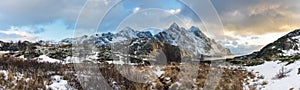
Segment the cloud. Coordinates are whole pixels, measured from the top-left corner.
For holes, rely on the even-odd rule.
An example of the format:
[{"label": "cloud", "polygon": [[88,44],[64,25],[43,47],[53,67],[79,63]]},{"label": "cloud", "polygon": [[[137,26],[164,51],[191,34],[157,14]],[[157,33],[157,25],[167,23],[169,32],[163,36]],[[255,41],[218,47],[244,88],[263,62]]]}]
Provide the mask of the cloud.
[{"label": "cloud", "polygon": [[37,34],[45,32],[45,29],[43,28],[37,28],[33,31],[29,33]]},{"label": "cloud", "polygon": [[83,5],[85,1],[86,0],[78,0],[70,2],[69,0],[51,0],[47,1],[33,0],[27,1],[29,0],[23,1],[25,0],[4,0],[6,1],[1,1],[0,6],[0,12],[1,16],[0,21],[0,26],[9,26],[7,27],[2,27],[3,30],[3,28],[7,28],[10,26],[20,26],[35,25],[48,24],[54,21],[59,19],[63,19],[66,23],[74,23],[75,20],[78,15],[79,11]]},{"label": "cloud", "polygon": [[34,26],[19,26],[21,27],[12,26],[11,25],[10,30],[19,30],[32,34],[37,35],[35,34],[39,34],[45,32],[45,28],[42,26],[38,26],[32,25]]},{"label": "cloud", "polygon": [[235,56],[244,55],[251,54],[251,53],[259,50],[264,46],[262,45],[240,45],[236,46],[235,47],[233,46],[226,46],[226,48],[229,48],[231,50],[232,54],[237,55]]},{"label": "cloud", "polygon": [[167,11],[171,14],[179,14],[181,11],[181,9],[178,9],[174,10],[172,9]]},{"label": "cloud", "polygon": [[[17,28],[30,27],[32,30],[24,30],[29,33],[36,34],[44,32],[44,29],[39,27],[41,26],[46,27],[54,23],[59,20],[63,22],[67,27],[67,29],[75,29],[75,28],[84,32],[91,32],[96,30],[91,28],[96,28],[99,23],[100,18],[104,16],[106,12],[105,10],[111,6],[115,0],[77,0],[73,1],[65,0],[52,0],[48,1],[32,0],[5,0],[0,3],[0,29],[4,30],[9,29],[12,27],[19,27]],[[64,29],[59,32],[65,32]],[[82,7],[85,6],[85,8]],[[25,29],[20,29],[23,30]]]},{"label": "cloud", "polygon": [[219,41],[217,42],[221,44],[225,47],[229,49],[230,49],[231,53],[237,56],[250,54],[256,51],[258,51],[265,45],[254,45],[248,44],[247,40],[246,42],[241,42],[238,40],[221,40],[223,41]]},{"label": "cloud", "polygon": [[[77,19],[75,31],[74,35],[77,36],[87,35],[94,34],[96,33],[98,28],[100,27],[100,29],[101,29],[102,22],[106,22],[104,17],[107,16],[106,18],[108,22],[108,26],[111,22],[115,22],[116,21],[125,14],[127,13],[122,12],[116,12],[114,15],[113,13],[114,17],[108,14],[116,10],[110,10],[112,9],[116,9],[123,10],[123,8],[124,7],[116,6],[113,8],[111,8],[113,4],[114,6],[118,0],[107,0],[109,2],[107,3],[103,3],[103,1],[107,1],[105,0],[88,0],[85,4],[83,8],[81,10]],[[106,31],[112,31],[108,28],[105,28]],[[103,21],[99,21],[102,19],[103,17]],[[104,31],[102,30],[100,30],[100,31]],[[112,17],[114,18],[111,18]]]},{"label": "cloud", "polygon": [[269,33],[277,33],[286,32],[299,28],[300,23],[298,20],[300,17],[299,15],[300,13],[296,8],[299,8],[299,5],[295,4],[293,4],[298,2],[300,1],[292,0],[286,0],[283,2],[279,0],[259,0],[243,1],[229,0],[223,1],[217,0],[213,0],[214,5],[216,8],[227,31],[230,31],[238,35],[261,35]]},{"label": "cloud", "polygon": [[135,9],[134,7],[133,13],[137,13],[140,9],[140,7],[136,7]]},{"label": "cloud", "polygon": [[109,4],[109,0],[103,0],[104,4],[107,5]]},{"label": "cloud", "polygon": [[261,35],[256,35],[242,36],[238,35],[232,36],[235,38],[233,39],[228,39],[228,38],[224,40],[220,40],[219,43],[228,48],[232,51],[233,54],[240,55],[244,55],[252,53],[254,51],[258,51],[264,46],[275,41],[276,40],[280,37],[286,34],[287,33],[267,33],[269,34]]},{"label": "cloud", "polygon": [[23,40],[32,41],[36,41],[37,39],[38,38],[26,32],[19,31],[13,30],[7,30],[3,31],[5,30],[0,30],[0,34],[1,38],[0,40],[7,41],[16,41],[20,40],[25,41]]},{"label": "cloud", "polygon": [[[244,54],[248,54],[254,51],[257,51],[265,45],[272,42],[287,33],[295,29],[300,28],[300,11],[299,0],[287,0],[283,1],[279,0],[250,0],[246,1],[232,0],[211,0],[216,9],[219,15],[224,26],[224,32],[215,33],[218,37],[221,42],[228,42],[226,43],[221,43],[225,46],[231,49],[233,53],[239,55]],[[228,40],[222,40],[222,37],[226,38]]]},{"label": "cloud", "polygon": [[[175,22],[179,24],[183,25],[182,21],[172,13],[169,12],[169,10],[155,9],[147,9],[131,15],[125,19],[120,23],[120,26],[118,26],[117,30],[119,30],[129,26],[129,27],[133,28],[137,30],[139,30],[151,27],[157,28],[161,28],[165,29],[169,27],[171,24]],[[146,22],[148,23],[143,23]]]}]

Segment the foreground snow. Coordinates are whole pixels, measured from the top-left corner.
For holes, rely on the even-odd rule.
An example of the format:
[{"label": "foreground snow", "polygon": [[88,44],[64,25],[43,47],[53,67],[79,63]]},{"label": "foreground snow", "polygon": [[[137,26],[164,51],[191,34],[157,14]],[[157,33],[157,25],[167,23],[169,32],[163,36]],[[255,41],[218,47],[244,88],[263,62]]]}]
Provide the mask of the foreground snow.
[{"label": "foreground snow", "polygon": [[69,86],[67,81],[62,79],[62,76],[56,75],[54,75],[54,77],[53,75],[51,79],[53,80],[51,80],[52,84],[50,85],[46,85],[47,90],[48,89],[55,90],[69,90],[70,88],[70,86]]},{"label": "foreground snow", "polygon": [[165,74],[165,71],[161,71],[163,70],[159,67],[157,67],[156,70],[152,71],[158,76],[156,77],[160,77],[164,72]]},{"label": "foreground snow", "polygon": [[[298,74],[298,70],[300,67],[300,61],[295,61],[294,63],[287,65],[287,62],[273,61],[275,62],[269,61],[261,65],[256,66],[246,67],[247,70],[256,74],[256,78],[252,79],[250,80],[249,85],[255,86],[257,90],[288,90],[292,88],[296,90],[300,89],[300,82],[299,84],[300,79],[300,75]],[[281,69],[283,69],[285,73],[286,77],[284,77],[280,79],[276,77]],[[262,85],[265,81],[266,85]],[[257,78],[258,77],[263,77],[261,78]],[[244,89],[248,89],[250,88],[246,88]]]},{"label": "foreground snow", "polygon": [[0,70],[0,74],[3,74],[5,80],[9,79],[8,78],[8,71],[6,70]]},{"label": "foreground snow", "polygon": [[11,52],[9,51],[0,51],[0,53],[4,54],[9,53]]}]

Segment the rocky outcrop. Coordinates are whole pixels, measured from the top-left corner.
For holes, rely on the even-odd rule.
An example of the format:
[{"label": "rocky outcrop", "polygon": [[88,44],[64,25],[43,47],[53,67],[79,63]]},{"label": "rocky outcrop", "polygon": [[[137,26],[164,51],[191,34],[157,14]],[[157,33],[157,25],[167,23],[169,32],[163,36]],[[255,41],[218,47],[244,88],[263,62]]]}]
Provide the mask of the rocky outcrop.
[{"label": "rocky outcrop", "polygon": [[[164,43],[158,40],[153,40],[147,41],[150,39],[144,38],[140,39],[138,39],[134,40],[130,47],[129,53],[132,55],[138,55],[136,56],[142,55],[146,55],[150,58],[151,57],[156,60],[165,59],[169,62],[181,62],[182,58],[185,57],[191,57],[191,55],[183,49],[178,46],[175,46],[170,44]],[[141,43],[136,43],[139,42]]]}]

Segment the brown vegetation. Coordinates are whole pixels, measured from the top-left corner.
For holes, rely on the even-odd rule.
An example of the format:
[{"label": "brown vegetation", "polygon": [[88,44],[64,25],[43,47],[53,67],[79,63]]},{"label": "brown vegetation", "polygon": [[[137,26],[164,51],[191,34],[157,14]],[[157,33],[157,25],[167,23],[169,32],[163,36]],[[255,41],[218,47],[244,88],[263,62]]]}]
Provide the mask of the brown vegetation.
[{"label": "brown vegetation", "polygon": [[[211,67],[209,63],[198,63],[200,64],[188,63],[183,64],[175,63],[170,63],[164,66],[153,66],[152,68],[148,66],[133,66],[137,68],[130,72],[117,70],[117,65],[107,64],[100,64],[96,67],[91,66],[84,64],[70,64],[48,63],[40,63],[33,60],[24,60],[8,56],[6,57],[0,58],[0,70],[6,70],[9,72],[7,81],[2,73],[0,76],[0,86],[5,86],[5,89],[19,89],[23,90],[32,89],[46,89],[45,85],[49,85],[51,83],[49,78],[53,75],[62,75],[64,80],[68,80],[69,85],[74,88],[83,89],[93,84],[80,83],[77,79],[75,75],[73,66],[84,70],[99,71],[104,78],[103,82],[108,84],[113,87],[115,84],[115,89],[128,90],[142,90],[159,89],[157,90],[176,89],[183,90],[190,89],[199,89],[211,86],[207,86],[207,78],[211,69],[221,69],[222,73],[221,79],[219,81],[216,77],[217,83],[216,90],[243,90],[243,83],[247,83],[246,78],[252,76],[247,71],[235,68],[231,68]],[[151,81],[144,83],[140,83],[129,80],[128,77],[124,77],[124,75],[128,75],[131,78],[141,78],[137,76],[133,74],[142,71],[153,71],[155,67],[160,67],[164,72],[162,75],[152,79]],[[14,78],[19,73],[23,74],[23,77],[18,79]],[[151,76],[153,74],[145,73],[143,74]],[[89,78],[92,82],[96,77],[94,78]],[[25,80],[28,78],[33,78],[29,80]]]},{"label": "brown vegetation", "polygon": [[[67,73],[64,71],[69,71],[73,70],[67,65],[63,65],[58,63],[41,63],[34,60],[25,60],[18,58],[16,58],[11,56],[7,56],[5,57],[0,58],[0,70],[5,70],[9,73],[8,74],[6,78],[3,73],[1,74],[0,75],[0,86],[4,89],[12,89],[23,90],[42,89],[46,89],[45,85],[50,83],[49,80],[52,75],[59,75],[66,76],[69,78],[64,78],[70,82],[77,82],[77,81],[72,80],[76,78],[73,74]],[[79,83],[73,86],[76,87],[80,89],[80,87]],[[23,73],[23,76],[19,75]],[[48,83],[44,83],[47,82],[48,82]]]}]

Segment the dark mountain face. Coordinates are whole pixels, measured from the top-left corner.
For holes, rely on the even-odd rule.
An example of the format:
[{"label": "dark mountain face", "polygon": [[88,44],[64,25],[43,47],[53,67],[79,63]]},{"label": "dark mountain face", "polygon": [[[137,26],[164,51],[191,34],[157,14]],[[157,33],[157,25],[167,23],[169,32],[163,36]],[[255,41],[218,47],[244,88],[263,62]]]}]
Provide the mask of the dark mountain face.
[{"label": "dark mountain face", "polygon": [[143,32],[138,32],[137,35],[138,38],[153,38],[153,36],[151,32],[150,31],[147,31]]},{"label": "dark mountain face", "polygon": [[174,22],[168,29],[161,32],[155,35],[155,38],[161,41],[162,42],[173,45],[178,46],[182,48],[193,55],[195,58],[199,58],[197,56],[205,55],[208,56],[222,56],[229,55],[230,53],[230,51],[219,44],[215,42],[215,40],[209,38],[198,28],[193,26],[188,30],[184,29],[186,28],[181,28],[175,23]]},{"label": "dark mountain face", "polygon": [[266,58],[273,58],[275,59],[285,57],[290,57],[299,56],[300,54],[300,45],[299,47],[300,41],[300,29],[296,30],[295,30],[285,35],[272,43],[269,44],[262,48],[260,51],[252,53],[252,54],[244,56],[238,57],[235,58],[245,59],[249,59]]},{"label": "dark mountain face", "polygon": [[164,43],[158,40],[150,40],[146,38],[139,38],[139,39],[132,40],[134,41],[129,45],[129,54],[134,55],[141,56],[146,55],[151,59],[155,60],[166,59],[166,61],[171,62],[181,62],[182,58],[185,57],[190,57],[190,55],[184,50],[178,46],[175,46],[170,44]]}]

